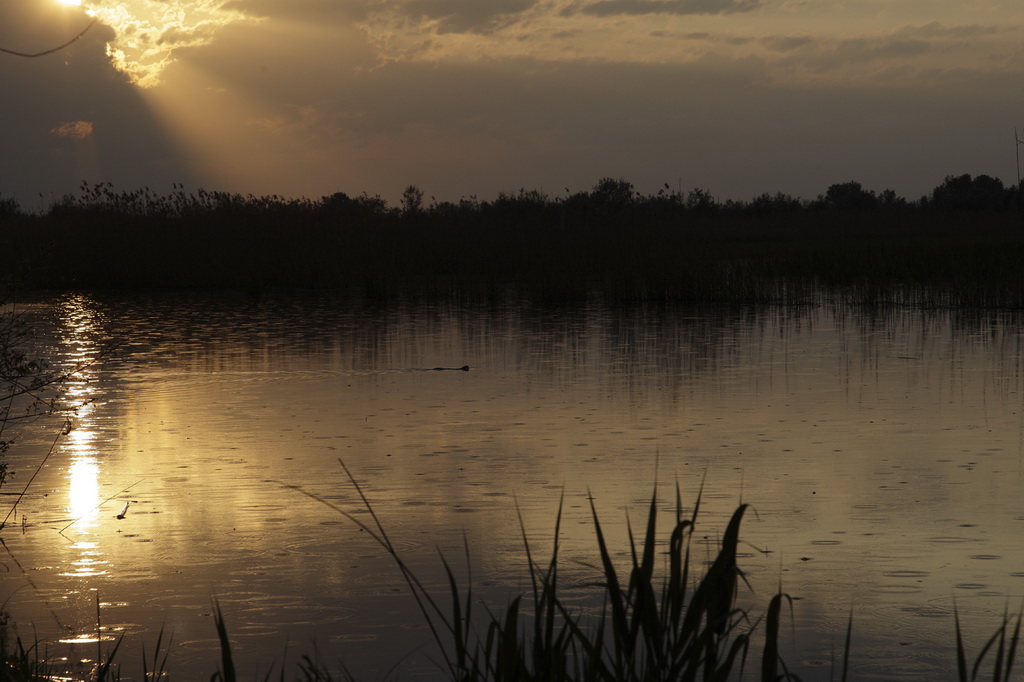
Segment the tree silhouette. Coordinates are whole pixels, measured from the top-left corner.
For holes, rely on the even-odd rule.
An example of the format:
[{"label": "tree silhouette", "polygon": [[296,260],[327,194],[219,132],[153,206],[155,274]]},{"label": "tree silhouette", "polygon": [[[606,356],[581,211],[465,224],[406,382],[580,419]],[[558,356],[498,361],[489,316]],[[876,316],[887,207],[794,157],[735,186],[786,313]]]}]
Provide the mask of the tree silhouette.
[{"label": "tree silhouette", "polygon": [[635,195],[635,190],[633,185],[624,179],[617,179],[606,177],[598,181],[594,186],[591,193],[591,198],[599,204],[622,206],[630,204],[634,201]]},{"label": "tree silhouette", "polygon": [[862,210],[875,208],[878,204],[878,198],[872,190],[865,190],[859,182],[852,181],[844,183],[829,185],[825,195],[818,198],[818,204],[828,208],[843,210]]},{"label": "tree silhouette", "polygon": [[423,192],[416,185],[410,185],[403,191],[402,198],[402,211],[403,215],[416,215],[422,212],[423,208]]},{"label": "tree silhouette", "polygon": [[26,53],[0,47],[0,52],[26,58],[34,58],[51,54],[67,47],[75,42],[85,35],[97,22],[98,18],[93,18],[85,28],[70,40],[56,47],[36,53]]},{"label": "tree silhouette", "polygon": [[963,210],[974,211],[1007,208],[1012,202],[1011,192],[1006,189],[1000,180],[984,174],[973,177],[967,173],[959,176],[946,176],[944,182],[932,191],[932,204],[937,208],[948,210]]}]

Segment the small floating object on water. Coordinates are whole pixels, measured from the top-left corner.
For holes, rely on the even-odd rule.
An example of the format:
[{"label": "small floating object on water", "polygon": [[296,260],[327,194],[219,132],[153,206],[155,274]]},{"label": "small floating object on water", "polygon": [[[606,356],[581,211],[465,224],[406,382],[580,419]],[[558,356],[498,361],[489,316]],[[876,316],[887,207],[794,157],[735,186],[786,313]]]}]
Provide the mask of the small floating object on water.
[{"label": "small floating object on water", "polygon": [[128,509],[131,501],[126,501],[120,512],[116,516],[117,519],[124,519]]},{"label": "small floating object on water", "polygon": [[437,367],[433,368],[434,371],[469,371],[470,369],[469,365],[465,365],[457,368]]}]

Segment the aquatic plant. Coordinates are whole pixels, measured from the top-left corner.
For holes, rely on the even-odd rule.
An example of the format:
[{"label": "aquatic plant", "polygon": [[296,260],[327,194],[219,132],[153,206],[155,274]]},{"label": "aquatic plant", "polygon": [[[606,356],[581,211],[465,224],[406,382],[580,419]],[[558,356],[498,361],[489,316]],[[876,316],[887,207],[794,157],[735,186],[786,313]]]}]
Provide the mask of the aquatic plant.
[{"label": "aquatic plant", "polygon": [[662,190],[652,196],[640,196],[627,181],[604,178],[592,189],[557,198],[525,188],[489,201],[475,198],[426,204],[418,187],[408,187],[401,206],[392,207],[379,197],[351,197],[339,192],[315,201],[176,188],[167,196],[148,189],[117,191],[109,184],[83,185],[79,194],[61,197],[45,215],[11,214],[0,232],[0,250],[12,255],[7,268],[28,288],[60,289],[81,288],[241,289],[256,292],[279,288],[357,289],[378,300],[402,297],[494,300],[510,292],[538,301],[579,302],[597,296],[608,302],[663,301],[712,304],[803,303],[820,299],[877,305],[1021,307],[1024,303],[1024,286],[1016,268],[1024,252],[1017,188],[1004,188],[987,176],[951,176],[928,197],[911,203],[887,191],[877,194],[853,182],[833,185],[814,202],[765,193],[748,202],[718,201],[706,190]]},{"label": "aquatic plant", "polygon": [[984,645],[968,672],[968,661],[957,609],[954,606],[954,615],[956,635],[957,672],[959,682],[973,682],[978,679],[984,661],[989,654],[993,654],[991,678],[993,682],[1009,682],[1021,634],[1022,613],[1018,613],[1015,620],[1010,617],[1008,613],[1004,613],[1001,624]]},{"label": "aquatic plant", "polygon": [[[537,563],[519,516],[532,591],[529,601],[520,596],[512,600],[502,614],[487,613],[482,628],[473,629],[472,585],[460,588],[446,557],[441,557],[449,588],[446,603],[430,593],[403,560],[357,480],[341,462],[372,520],[372,527],[322,497],[301,489],[296,489],[346,517],[373,538],[392,557],[419,606],[453,680],[550,679],[606,681],[728,679],[742,668],[751,643],[748,613],[736,605],[737,582],[742,575],[735,561],[740,525],[747,506],[739,506],[728,525],[717,557],[695,587],[690,587],[690,546],[700,502],[689,517],[684,519],[681,495],[677,487],[675,517],[670,535],[667,574],[658,578],[655,567],[658,546],[656,496],[652,496],[642,539],[629,532],[631,564],[626,578],[615,565],[592,499],[591,510],[603,578],[602,592],[606,606],[597,617],[588,617],[575,613],[559,596],[559,528],[563,510],[560,502],[551,557],[544,565]],[[769,643],[763,654],[763,671],[774,673],[779,665],[774,641]],[[777,628],[779,609],[774,604],[769,613],[769,623]]]}]

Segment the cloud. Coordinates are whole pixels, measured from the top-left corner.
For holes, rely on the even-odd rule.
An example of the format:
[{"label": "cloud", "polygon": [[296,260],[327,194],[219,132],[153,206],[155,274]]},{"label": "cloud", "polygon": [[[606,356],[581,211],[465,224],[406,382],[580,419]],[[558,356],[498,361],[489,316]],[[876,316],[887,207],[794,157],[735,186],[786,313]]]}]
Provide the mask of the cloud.
[{"label": "cloud", "polygon": [[1009,27],[1003,27],[979,25],[961,25],[947,26],[937,22],[931,22],[923,25],[908,25],[894,31],[896,35],[918,38],[938,38],[963,40],[985,36],[991,36],[998,33],[1009,30]]},{"label": "cloud", "polygon": [[[392,201],[411,182],[442,200],[529,187],[560,195],[562,188],[585,189],[602,176],[625,177],[645,192],[662,186],[705,187],[720,197],[746,198],[775,190],[812,198],[833,182],[856,181],[910,195],[934,186],[946,173],[1003,174],[1004,135],[1020,108],[1008,83],[1024,78],[1019,21],[984,27],[970,20],[924,23],[830,22],[778,12],[780,4],[750,0],[234,0],[195,0],[126,0],[105,5],[109,10],[140,8],[141,15],[109,20],[51,59],[0,59],[5,104],[0,119],[8,141],[0,160],[3,196],[72,191],[83,181],[112,181],[118,188],[179,182],[211,189],[315,197],[336,191],[380,193]],[[81,28],[82,10],[55,10],[39,0],[0,0],[0,34],[26,50],[50,47]],[[112,40],[113,55],[159,70],[159,80],[144,90],[116,69],[105,43]],[[76,121],[94,125],[86,144],[70,144],[84,129]],[[138,52],[116,52],[135,40]]]},{"label": "cloud", "polygon": [[262,18],[270,18],[304,22],[362,21],[366,19],[372,7],[378,4],[370,0],[292,0],[284,2],[280,0],[230,0],[221,6],[225,10]]},{"label": "cloud", "polygon": [[773,52],[788,53],[799,52],[807,66],[815,70],[832,70],[855,64],[864,64],[877,61],[916,57],[923,55],[936,48],[932,41],[925,40],[893,37],[873,38],[858,38],[835,41],[812,38],[808,36],[789,36],[785,37],[766,37],[761,40],[761,44]]},{"label": "cloud", "polygon": [[[386,30],[404,30],[403,36],[445,45],[438,58],[427,59],[424,52],[392,50],[381,58],[381,27],[329,19],[237,23],[219,30],[213,42],[177,51],[178,61],[166,70],[165,100],[189,104],[180,114],[181,137],[192,140],[215,189],[316,197],[336,191],[381,193],[392,201],[411,182],[441,199],[473,194],[484,197],[526,186],[559,193],[563,187],[586,188],[603,175],[626,177],[644,191],[664,185],[703,186],[722,196],[742,198],[776,190],[813,198],[831,183],[853,179],[912,195],[940,181],[943,172],[999,172],[960,161],[981,154],[987,143],[974,137],[971,144],[945,148],[946,162],[927,146],[929,138],[958,136],[942,124],[906,132],[939,106],[949,111],[948,92],[972,82],[980,71],[953,73],[915,81],[958,30],[936,26],[900,29],[838,40],[821,33],[769,36],[740,31],[720,17],[663,24],[666,38],[637,44],[678,59],[644,60],[627,49],[599,52],[610,23],[590,16],[557,17],[536,32],[552,36],[556,27],[572,33],[573,56],[542,45],[533,54],[509,53],[510,34],[423,34],[424,23],[465,6],[456,4],[388,4],[407,13],[405,26],[387,19]],[[504,16],[541,21],[527,5],[492,4],[471,20],[463,14],[467,30]],[[889,71],[889,81],[851,78],[849,74]],[[642,41],[653,29],[639,19],[630,40]],[[466,46],[487,46],[484,58],[472,59]],[[956,119],[969,127],[973,114]],[[908,178],[922,178],[920,186],[908,185]],[[860,71],[840,68],[843,63],[857,65]]]},{"label": "cloud", "polygon": [[810,46],[816,45],[818,42],[814,37],[804,35],[802,36],[770,36],[761,39],[761,44],[771,51],[778,52],[790,52]]},{"label": "cloud", "polygon": [[159,33],[154,44],[161,47],[186,46],[206,43],[213,39],[215,32],[223,25],[212,21],[204,21],[191,26],[185,26],[174,24],[164,27]]},{"label": "cloud", "polygon": [[1003,62],[1003,68],[1009,65],[1005,57],[999,57],[1013,44],[1020,32],[1020,28],[984,26],[947,26],[934,22],[924,25],[906,25],[881,34],[840,38],[832,36],[803,34],[786,36],[772,35],[760,37],[758,44],[766,50],[765,58],[783,68],[795,69],[803,73],[827,77],[833,74],[842,74],[848,80],[879,78],[913,79],[946,72],[952,69],[993,69]]},{"label": "cloud", "polygon": [[905,39],[872,40],[866,39],[855,39],[851,40],[840,41],[834,52],[835,64],[852,63],[860,63],[878,60],[912,57],[923,55],[933,49],[933,45],[930,41]]},{"label": "cloud", "polygon": [[[219,29],[215,41],[178,49],[175,63],[167,65],[165,73],[170,89],[227,91],[245,96],[256,102],[266,102],[273,106],[285,107],[302,106],[329,97],[336,91],[343,90],[352,74],[372,68],[379,63],[378,53],[362,29],[349,23],[283,22],[264,21],[255,23],[238,22]],[[265,116],[256,104],[255,116]]]},{"label": "cloud", "polygon": [[540,5],[540,0],[350,0],[346,2],[335,0],[305,0],[301,2],[282,2],[278,0],[230,0],[221,6],[227,10],[237,11],[251,16],[307,22],[324,22],[340,24],[351,22],[367,22],[409,30],[421,30],[425,28],[437,33],[488,33],[507,24]]},{"label": "cloud", "polygon": [[[0,80],[4,85],[0,127],[4,132],[4,149],[0,159],[0,193],[17,198],[25,208],[39,208],[39,202],[74,192],[83,183],[113,182],[118,189],[146,185],[169,188],[172,182],[198,183],[199,179],[169,139],[127,76],[116,70],[105,48],[114,31],[99,23],[79,40],[57,53],[33,59],[0,58]],[[80,8],[55,14],[50,6],[58,3],[6,1],[0,3],[0,41],[23,31],[18,47],[38,50],[81,30],[84,14]],[[83,139],[88,144],[68,144]]]},{"label": "cloud", "polygon": [[65,137],[77,140],[81,140],[91,136],[93,133],[93,126],[92,122],[80,120],[74,121],[65,121],[52,128],[50,132],[60,137]]},{"label": "cloud", "polygon": [[[945,72],[945,81],[913,79],[943,41],[909,30],[839,41],[812,34],[759,39],[743,34],[689,31],[694,53],[681,63],[527,57],[377,60],[373,41],[357,28],[312,30],[295,26],[288,30],[266,23],[225,28],[215,43],[182,52],[182,64],[198,68],[204,79],[172,67],[167,72],[177,100],[194,102],[204,141],[230,140],[236,153],[209,146],[209,169],[218,174],[217,186],[237,191],[317,196],[335,191],[381,193],[392,200],[410,182],[443,199],[475,194],[485,197],[524,186],[560,193],[563,187],[586,188],[603,175],[627,178],[643,191],[669,184],[707,187],[718,196],[744,198],[775,190],[813,198],[831,183],[856,179],[879,189],[889,186],[910,197],[934,185],[948,172],[1000,173],[978,161],[991,146],[977,122],[985,109],[1006,109],[980,86],[980,71]],[[848,79],[842,68],[806,88],[799,79],[784,80],[788,62],[806,69],[829,60],[886,68],[909,63],[916,71],[887,83]],[[246,106],[219,117],[220,101],[211,86],[247,95]],[[952,90],[976,93],[971,97],[948,101]],[[939,139],[957,140],[938,150],[929,146]],[[582,27],[574,40],[583,46],[588,28]],[[942,110],[941,122],[929,115]]]},{"label": "cloud", "polygon": [[537,6],[539,0],[408,0],[400,6],[399,11],[413,19],[436,22],[435,26],[438,33],[487,32],[506,23],[515,17]]},{"label": "cloud", "polygon": [[674,15],[699,15],[728,14],[753,11],[761,6],[761,0],[597,0],[576,10],[588,15],[599,16],[665,14]]},{"label": "cloud", "polygon": [[107,38],[108,52],[117,68],[141,86],[150,87],[159,84],[163,69],[176,59],[176,49],[210,43],[216,35],[218,29],[240,21],[252,20],[239,12],[228,9],[218,0],[125,0],[115,4],[99,4],[89,9],[100,21],[113,30],[113,35]]}]

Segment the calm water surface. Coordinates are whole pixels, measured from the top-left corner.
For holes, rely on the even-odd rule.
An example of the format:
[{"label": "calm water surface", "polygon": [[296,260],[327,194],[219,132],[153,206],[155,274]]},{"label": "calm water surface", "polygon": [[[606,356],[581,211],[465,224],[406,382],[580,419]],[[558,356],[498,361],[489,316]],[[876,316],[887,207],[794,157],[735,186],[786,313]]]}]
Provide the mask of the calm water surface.
[{"label": "calm water surface", "polygon": [[759,614],[779,585],[795,598],[795,637],[786,639],[785,659],[805,679],[828,680],[831,649],[841,649],[847,616],[854,615],[854,679],[923,680],[948,678],[955,669],[953,607],[959,610],[973,652],[1024,595],[1024,421],[1022,409],[1024,319],[1008,314],[902,310],[883,314],[832,308],[717,310],[469,308],[404,305],[380,310],[331,297],[153,296],[71,296],[30,306],[43,328],[39,346],[65,363],[87,363],[71,390],[75,425],[65,436],[58,420],[36,422],[8,455],[17,475],[4,492],[17,492],[40,470],[5,531],[0,593],[23,639],[44,641],[52,658],[95,659],[98,603],[101,647],[125,632],[118,658],[126,678],[141,679],[142,646],[150,656],[162,628],[173,679],[208,679],[218,663],[212,599],[222,607],[244,680],[317,649],[325,664],[341,660],[362,680],[384,679],[395,664],[402,678],[440,679],[428,632],[385,553],[349,520],[289,486],[296,486],[355,514],[363,508],[337,460],[351,467],[407,562],[443,596],[438,547],[466,578],[462,541],[468,537],[476,596],[499,607],[528,585],[516,503],[537,554],[549,549],[560,493],[567,495],[562,536],[567,599],[586,607],[596,550],[587,501],[588,490],[625,561],[625,515],[638,522],[655,485],[666,511],[672,508],[677,480],[689,505],[706,479],[700,523],[710,552],[736,505],[750,502],[740,563],[752,585],[740,598]]}]

